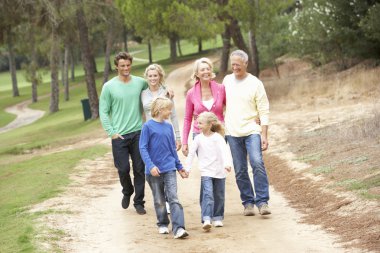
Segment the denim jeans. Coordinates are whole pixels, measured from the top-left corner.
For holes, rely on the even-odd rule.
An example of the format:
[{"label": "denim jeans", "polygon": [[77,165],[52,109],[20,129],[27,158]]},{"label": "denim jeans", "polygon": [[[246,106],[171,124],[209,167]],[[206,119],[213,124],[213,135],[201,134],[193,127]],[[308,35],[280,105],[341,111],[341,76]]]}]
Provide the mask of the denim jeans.
[{"label": "denim jeans", "polygon": [[170,208],[170,212],[172,224],[172,230],[175,235],[180,227],[185,229],[184,220],[184,213],[182,205],[179,202],[177,194],[177,179],[176,170],[175,170],[164,173],[161,173],[159,177],[155,177],[151,175],[146,175],[146,179],[152,191],[154,202],[154,206],[157,218],[157,226],[159,227],[163,226],[167,227],[170,223],[167,212],[166,207],[166,200],[168,201]]},{"label": "denim jeans", "polygon": [[[144,206],[145,172],[145,166],[143,161],[140,155],[139,146],[140,131],[135,132],[123,135],[124,140],[120,138],[116,139],[112,139],[112,149],[115,167],[117,168],[121,185],[122,185],[122,193],[126,196],[131,196],[135,191],[134,202],[134,206],[140,205]],[[130,173],[130,158],[131,156],[133,171],[133,185],[132,183]]]},{"label": "denim jeans", "polygon": [[[263,160],[261,146],[261,136],[258,134],[252,134],[252,135],[241,137],[226,136],[230,146],[236,178],[236,182],[240,191],[240,195],[243,205],[245,206],[249,203],[256,204],[257,208],[263,204],[268,202],[269,198],[269,184]],[[247,158],[247,153],[253,172],[254,192],[248,171]]]},{"label": "denim jeans", "polygon": [[206,220],[223,220],[224,218],[225,191],[225,178],[214,178],[205,176],[201,176],[201,181],[200,202],[201,208],[201,214],[202,224]]}]

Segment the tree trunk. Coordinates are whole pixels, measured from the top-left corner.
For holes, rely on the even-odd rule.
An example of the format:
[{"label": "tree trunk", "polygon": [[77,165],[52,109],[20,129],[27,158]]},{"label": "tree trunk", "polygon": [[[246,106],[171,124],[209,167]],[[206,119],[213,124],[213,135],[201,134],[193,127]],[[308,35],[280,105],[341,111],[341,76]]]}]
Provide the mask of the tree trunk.
[{"label": "tree trunk", "polygon": [[77,0],[77,4],[78,6],[76,12],[78,29],[79,33],[80,43],[82,54],[82,59],[85,72],[86,83],[87,87],[87,92],[89,100],[92,115],[92,119],[98,118],[99,114],[99,103],[98,96],[96,88],[94,73],[93,64],[94,58],[92,54],[88,36],[88,29],[83,8],[82,0]]},{"label": "tree trunk", "polygon": [[250,44],[252,59],[252,71],[251,73],[257,77],[258,77],[260,72],[259,65],[259,57],[258,52],[255,35],[252,29],[249,32]]},{"label": "tree trunk", "polygon": [[171,34],[169,35],[170,47],[170,56],[171,62],[175,62],[177,58],[177,52],[176,48],[177,49],[176,44],[177,36],[175,34]]},{"label": "tree trunk", "polygon": [[76,62],[75,57],[75,53],[73,45],[71,45],[70,56],[71,73],[71,81],[75,81],[75,64]]},{"label": "tree trunk", "polygon": [[103,84],[107,82],[109,77],[109,74],[112,69],[110,62],[110,57],[112,49],[114,35],[113,34],[112,24],[110,24],[108,28],[106,45],[105,56],[105,62],[103,76]]},{"label": "tree trunk", "polygon": [[153,61],[152,56],[152,49],[151,42],[152,41],[148,40],[148,49],[149,61],[150,65]]},{"label": "tree trunk", "polygon": [[14,97],[20,96],[17,79],[16,70],[15,56],[14,54],[12,36],[11,29],[10,27],[6,30],[7,34],[7,42],[8,50],[9,70],[11,75],[12,83],[13,98]]},{"label": "tree trunk", "polygon": [[63,76],[62,74],[64,89],[64,93],[65,101],[69,101],[69,63],[70,47],[68,42],[65,42],[64,56],[63,71]]},{"label": "tree trunk", "polygon": [[63,87],[64,85],[64,50],[62,54],[62,52],[61,47],[59,50],[59,68],[61,76],[60,81],[61,79],[62,85]]},{"label": "tree trunk", "polygon": [[30,66],[30,75],[32,86],[31,84],[32,92],[32,103],[36,103],[38,100],[37,86],[39,82],[37,75],[38,64],[37,53],[37,49],[35,45],[35,32],[33,26],[32,26],[29,31],[29,40],[31,49]]},{"label": "tree trunk", "polygon": [[198,53],[201,53],[203,51],[202,44],[202,39],[200,38],[198,38]]},{"label": "tree trunk", "polygon": [[123,35],[124,45],[124,51],[127,52],[128,52],[128,31],[125,25],[123,27],[123,33],[124,37]]},{"label": "tree trunk", "polygon": [[231,36],[230,31],[228,25],[225,25],[225,29],[223,34],[221,35],[223,43],[223,47],[222,52],[220,64],[220,71],[218,75],[221,77],[225,75],[227,73],[228,67],[229,56],[230,52],[231,44]]},{"label": "tree trunk", "polygon": [[177,40],[178,51],[180,56],[183,56],[181,48],[180,39],[179,37]]},{"label": "tree trunk", "polygon": [[51,54],[50,58],[51,80],[51,95],[49,111],[52,113],[57,112],[59,109],[59,52],[59,40],[57,32],[57,28],[53,25],[52,26],[52,33]]}]

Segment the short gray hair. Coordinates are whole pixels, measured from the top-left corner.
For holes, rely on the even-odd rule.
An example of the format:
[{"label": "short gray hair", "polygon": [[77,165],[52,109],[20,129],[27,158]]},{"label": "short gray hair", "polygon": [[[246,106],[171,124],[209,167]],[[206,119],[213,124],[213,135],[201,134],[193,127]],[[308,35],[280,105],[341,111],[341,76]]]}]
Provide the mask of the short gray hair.
[{"label": "short gray hair", "polygon": [[248,62],[248,54],[242,50],[236,50],[234,51],[230,54],[230,58],[234,56],[237,56],[241,58],[245,63]]}]

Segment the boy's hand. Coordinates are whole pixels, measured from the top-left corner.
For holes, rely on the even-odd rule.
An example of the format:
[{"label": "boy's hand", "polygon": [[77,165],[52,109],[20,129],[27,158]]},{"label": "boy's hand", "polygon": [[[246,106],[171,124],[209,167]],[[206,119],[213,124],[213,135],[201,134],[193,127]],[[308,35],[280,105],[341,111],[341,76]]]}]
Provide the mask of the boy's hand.
[{"label": "boy's hand", "polygon": [[157,167],[153,167],[150,171],[151,175],[155,177],[159,177],[160,175],[160,171]]}]

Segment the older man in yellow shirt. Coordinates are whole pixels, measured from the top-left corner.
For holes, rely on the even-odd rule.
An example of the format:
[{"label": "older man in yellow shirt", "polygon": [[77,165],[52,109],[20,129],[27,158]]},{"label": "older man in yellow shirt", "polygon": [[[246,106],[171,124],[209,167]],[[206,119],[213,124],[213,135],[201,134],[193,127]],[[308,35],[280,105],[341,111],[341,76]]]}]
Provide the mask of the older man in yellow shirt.
[{"label": "older man in yellow shirt", "polygon": [[[240,191],[240,195],[244,209],[244,216],[250,216],[254,215],[254,205],[257,206],[261,215],[266,215],[271,214],[268,204],[269,196],[269,186],[268,179],[262,156],[262,152],[268,148],[268,144],[267,135],[269,119],[269,102],[263,84],[258,78],[247,72],[248,56],[243,50],[236,50],[231,53],[230,58],[233,73],[225,77],[223,81],[226,91],[226,113],[225,117],[226,137],[231,149],[237,185]],[[253,172],[254,191],[248,172],[247,153]],[[254,119],[260,118],[261,125],[258,125]]]}]

